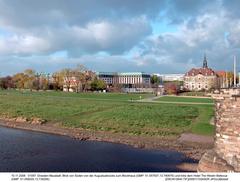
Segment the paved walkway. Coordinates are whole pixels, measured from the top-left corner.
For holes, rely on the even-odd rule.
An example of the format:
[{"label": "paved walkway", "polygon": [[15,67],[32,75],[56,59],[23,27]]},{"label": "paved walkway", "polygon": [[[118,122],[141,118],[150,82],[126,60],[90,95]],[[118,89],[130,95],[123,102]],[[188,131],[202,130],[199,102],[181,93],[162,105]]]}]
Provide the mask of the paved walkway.
[{"label": "paved walkway", "polygon": [[208,144],[213,144],[214,140],[214,137],[212,136],[205,136],[189,133],[183,133],[178,140],[178,141],[183,142],[191,142],[195,143],[195,142],[199,143]]},{"label": "paved walkway", "polygon": [[156,96],[148,98],[146,98],[139,100],[134,100],[138,102],[143,102],[158,103],[162,103],[177,104],[182,104],[197,105],[214,105],[214,103],[209,103],[193,102],[182,102],[166,101],[157,101],[158,98],[163,97],[165,96],[160,95],[162,96]]},{"label": "paved walkway", "polygon": [[[188,96],[178,95],[180,96],[176,96],[179,97],[192,98],[206,98],[207,100],[207,98],[211,99],[211,97],[207,96]],[[174,95],[173,97],[175,97]]]},{"label": "paved walkway", "polygon": [[164,97],[161,95],[159,96],[155,96],[147,98],[141,99],[142,100],[138,100],[136,101],[147,102],[153,102],[151,101],[157,102],[155,100],[161,97]]}]

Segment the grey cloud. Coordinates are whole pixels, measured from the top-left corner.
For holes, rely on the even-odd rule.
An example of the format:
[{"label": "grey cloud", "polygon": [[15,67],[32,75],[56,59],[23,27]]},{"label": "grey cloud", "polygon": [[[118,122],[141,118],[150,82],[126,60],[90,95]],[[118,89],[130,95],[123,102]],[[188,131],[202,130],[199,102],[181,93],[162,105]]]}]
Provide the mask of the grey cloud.
[{"label": "grey cloud", "polygon": [[111,54],[119,54],[123,53],[127,51],[137,44],[145,37],[148,35],[150,35],[152,30],[148,22],[145,17],[141,17],[137,18],[131,18],[127,20],[116,21],[112,22],[106,21],[89,22],[86,26],[82,27],[80,26],[64,27],[60,29],[54,28],[44,28],[39,31],[33,32],[35,31],[30,32],[26,31],[10,37],[0,39],[0,54],[17,54],[21,55],[26,54],[32,55],[33,54],[48,54],[52,52],[63,50],[68,51],[70,56],[75,56],[73,57],[84,55],[82,54],[95,53],[101,51],[105,51]]},{"label": "grey cloud", "polygon": [[190,0],[179,0],[175,1],[163,0],[145,0],[141,1],[137,0],[131,0],[127,1],[123,0],[83,0],[79,1],[73,0],[40,0],[0,0],[0,21],[6,25],[10,26],[16,26],[19,28],[28,28],[49,26],[62,27],[63,25],[67,25],[71,26],[76,25],[82,26],[91,21],[98,21],[104,19],[115,20],[124,19],[130,17],[135,17],[144,15],[149,18],[158,18],[160,13],[163,15],[173,23],[177,23],[181,22],[186,18],[192,17],[213,9],[218,4],[217,1],[200,0],[196,1]]},{"label": "grey cloud", "polygon": [[65,1],[67,0],[40,0],[42,1],[36,0],[0,0],[0,9],[1,21],[5,23],[6,25],[22,27],[40,27],[48,25],[49,26],[61,26],[65,24],[72,26],[73,25],[83,25],[91,21],[99,20],[104,19],[114,19],[125,18],[131,16],[138,16],[140,15],[153,16],[158,14],[160,10],[164,8],[165,1],[153,0],[144,1],[134,0],[129,1],[111,0],[80,0],[82,1],[71,0]]},{"label": "grey cloud", "polygon": [[[179,30],[174,33],[168,33],[150,38],[146,40],[142,49],[142,53],[140,57],[147,57],[151,56],[155,58],[158,63],[158,67],[160,71],[164,71],[164,66],[167,65],[170,67],[166,70],[173,70],[177,68],[180,72],[186,72],[189,68],[194,67],[200,67],[202,64],[203,54],[206,53],[209,60],[209,65],[215,69],[219,69],[230,70],[232,69],[232,62],[231,64],[233,54],[238,55],[237,47],[239,50],[240,44],[238,36],[240,32],[240,24],[238,20],[230,21],[228,17],[224,13],[220,12],[210,14],[206,14],[197,16],[192,27],[188,27],[188,20],[179,26]],[[229,33],[228,37],[224,37],[226,32],[230,32]],[[228,42],[225,42],[227,38]]]},{"label": "grey cloud", "polygon": [[239,8],[240,6],[240,1],[238,0],[222,0],[222,6],[226,11],[229,16],[231,17],[229,18],[239,18],[240,16]]},{"label": "grey cloud", "polygon": [[179,24],[186,20],[186,19],[190,20],[192,19],[194,20],[196,16],[202,15],[206,13],[207,12],[211,12],[216,10],[216,7],[219,7],[219,3],[217,1],[201,0],[196,0],[198,1],[192,0],[179,0],[175,1],[168,1],[168,5],[166,9],[166,14],[163,15],[168,17],[170,24]]},{"label": "grey cloud", "polygon": [[[134,46],[138,44],[145,37],[151,34],[151,29],[149,19],[160,12],[158,11],[164,7],[165,1],[152,0],[139,2],[138,0],[127,1],[109,0],[87,0],[83,1],[69,0],[70,1],[62,0],[40,0],[23,0],[19,1],[11,0],[0,0],[0,26],[11,32],[12,36],[4,39],[0,41],[0,47],[10,47],[7,49],[1,49],[0,54],[28,55],[37,54],[49,54],[52,52],[64,50],[68,51],[70,56],[80,56],[85,54],[94,53],[101,51],[105,51],[111,54],[120,54],[130,50]],[[32,42],[32,45],[22,45],[22,42],[26,42],[26,38],[30,37],[38,42]],[[16,41],[10,41],[14,36]]]},{"label": "grey cloud", "polygon": [[[10,65],[16,63],[19,69],[25,67],[34,67],[39,69],[54,70],[63,67],[72,66],[77,63],[82,63],[91,69],[98,71],[135,71],[158,72],[166,73],[171,72],[175,73],[180,72],[184,72],[193,67],[201,66],[204,52],[206,52],[209,59],[209,65],[217,69],[232,69],[231,61],[233,53],[239,55],[238,51],[240,46],[239,36],[240,32],[239,11],[238,13],[239,1],[234,1],[180,0],[174,1],[166,0],[162,1],[156,0],[141,1],[137,0],[126,1],[116,0],[104,0],[100,1],[96,0],[81,1],[69,0],[53,0],[49,1],[45,0],[38,1],[28,0],[0,0],[0,26],[10,31],[12,35],[8,37],[0,37],[0,54],[3,55],[2,62],[3,68],[15,69]],[[163,20],[163,19],[178,26],[175,33],[161,33],[157,35],[152,35],[152,30],[150,26],[150,21]],[[68,52],[69,58],[62,58],[57,61],[47,56],[54,52],[64,50]],[[99,56],[98,52],[106,52],[107,56]],[[135,50],[137,56],[129,56],[128,52],[133,53]]]}]

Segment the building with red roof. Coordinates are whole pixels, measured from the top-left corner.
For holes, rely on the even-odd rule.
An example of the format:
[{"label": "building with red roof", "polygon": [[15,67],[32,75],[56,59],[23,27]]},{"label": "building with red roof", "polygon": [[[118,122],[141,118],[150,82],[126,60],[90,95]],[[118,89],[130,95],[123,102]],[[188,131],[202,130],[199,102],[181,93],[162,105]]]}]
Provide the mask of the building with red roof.
[{"label": "building with red roof", "polygon": [[208,67],[207,62],[206,56],[204,56],[203,65],[203,67],[201,68],[193,68],[184,75],[184,87],[186,90],[193,91],[208,90],[216,88],[220,87],[219,86],[218,74],[212,69]]}]

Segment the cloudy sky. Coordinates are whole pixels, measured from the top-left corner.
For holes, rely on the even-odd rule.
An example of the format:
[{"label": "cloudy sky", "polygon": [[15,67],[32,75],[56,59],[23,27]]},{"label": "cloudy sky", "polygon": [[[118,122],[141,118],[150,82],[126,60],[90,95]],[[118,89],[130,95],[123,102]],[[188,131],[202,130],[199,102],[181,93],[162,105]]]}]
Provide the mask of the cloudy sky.
[{"label": "cloudy sky", "polygon": [[237,55],[240,65],[240,0],[218,0],[214,1],[204,0],[125,0],[48,0],[0,0],[0,75],[12,74],[27,68],[32,68],[40,72],[53,72],[65,67],[72,67],[79,63],[84,65],[88,68],[97,71],[142,71],[152,73],[183,73],[193,67],[201,67],[204,53],[206,52],[209,64],[212,68],[220,70],[232,70],[232,55]]}]

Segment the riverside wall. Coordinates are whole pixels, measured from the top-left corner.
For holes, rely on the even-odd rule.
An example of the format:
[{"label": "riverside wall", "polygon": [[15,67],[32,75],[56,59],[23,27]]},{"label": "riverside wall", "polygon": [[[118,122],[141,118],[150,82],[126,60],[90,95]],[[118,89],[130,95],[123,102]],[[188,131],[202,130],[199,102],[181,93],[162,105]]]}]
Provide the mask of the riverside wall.
[{"label": "riverside wall", "polygon": [[215,110],[216,108],[215,117],[215,124],[216,128],[215,133],[214,148],[205,153],[201,159],[198,166],[198,171],[201,172],[240,172],[240,90],[233,89],[235,90],[229,90],[227,94],[225,91],[220,94],[212,95],[215,100]]}]

